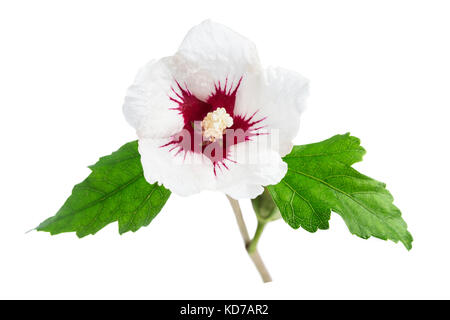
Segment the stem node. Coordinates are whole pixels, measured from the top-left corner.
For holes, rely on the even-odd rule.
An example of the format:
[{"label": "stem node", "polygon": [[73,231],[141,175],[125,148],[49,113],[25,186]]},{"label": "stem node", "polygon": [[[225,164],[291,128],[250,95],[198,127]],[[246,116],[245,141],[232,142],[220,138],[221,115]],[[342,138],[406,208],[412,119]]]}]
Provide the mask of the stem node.
[{"label": "stem node", "polygon": [[262,260],[257,249],[257,244],[264,228],[266,223],[262,222],[258,220],[258,225],[253,239],[250,239],[247,228],[245,222],[243,218],[242,211],[238,201],[226,195],[230,203],[236,218],[242,238],[243,238],[246,250],[258,271],[264,283],[272,281],[271,277]]}]

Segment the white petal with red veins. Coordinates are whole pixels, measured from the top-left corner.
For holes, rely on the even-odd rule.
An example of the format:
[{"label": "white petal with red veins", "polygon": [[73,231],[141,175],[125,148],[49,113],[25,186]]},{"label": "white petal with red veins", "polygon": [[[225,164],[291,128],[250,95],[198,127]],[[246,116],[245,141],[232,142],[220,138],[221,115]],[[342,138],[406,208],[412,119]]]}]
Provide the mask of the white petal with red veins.
[{"label": "white petal with red veins", "polygon": [[171,91],[171,87],[176,86],[171,70],[168,65],[170,57],[150,62],[141,69],[136,76],[134,84],[128,89],[123,108],[124,115],[128,122],[136,129],[137,133],[140,138],[156,138],[167,137],[181,131],[183,124],[183,117],[179,114],[170,109],[177,107],[177,104],[169,99],[169,94]]},{"label": "white petal with red veins", "polygon": [[251,75],[242,81],[241,86],[236,98],[235,112],[238,114],[252,114],[256,112],[255,119],[266,118],[263,122],[267,131],[278,130],[279,142],[278,150],[281,156],[289,154],[293,146],[292,141],[296,136],[299,130],[300,116],[306,106],[306,100],[309,92],[307,79],[296,72],[277,67],[269,67],[260,75]]},{"label": "white petal with red veins", "polygon": [[176,77],[184,82],[188,83],[190,91],[200,99],[205,100],[211,94],[211,90],[218,81],[224,83],[228,78],[228,82],[236,84],[243,75],[250,73],[257,73],[261,72],[261,67],[259,57],[255,46],[251,41],[221,24],[215,23],[208,20],[190,29],[174,58],[184,61],[177,63]]},{"label": "white petal with red veins", "polygon": [[227,194],[236,199],[251,198],[255,198],[263,192],[263,186],[277,184],[285,175],[287,171],[287,165],[275,150],[268,148],[265,142],[255,140],[237,144],[231,150],[230,158],[237,162],[228,165],[229,170],[224,170],[221,175],[218,174],[218,179],[217,189]]},{"label": "white petal with red veins", "polygon": [[159,182],[176,194],[184,196],[188,196],[204,190],[221,191],[236,199],[245,198],[254,198],[263,192],[263,185],[277,184],[287,172],[287,166],[277,152],[256,141],[251,141],[235,145],[231,148],[229,157],[225,164],[228,168],[220,166],[214,175],[214,166],[208,158],[199,154],[190,152],[184,153],[169,152],[160,146],[168,142],[163,139],[139,139],[139,150],[146,179],[149,183]]},{"label": "white petal with red veins", "polygon": [[176,151],[169,152],[167,148],[160,147],[168,142],[168,139],[139,139],[139,152],[141,156],[145,179],[150,183],[158,182],[175,193],[182,196],[186,196],[198,193],[203,190],[214,190],[215,181],[213,164],[209,159],[200,154],[189,152],[185,153],[183,152],[176,154]]}]

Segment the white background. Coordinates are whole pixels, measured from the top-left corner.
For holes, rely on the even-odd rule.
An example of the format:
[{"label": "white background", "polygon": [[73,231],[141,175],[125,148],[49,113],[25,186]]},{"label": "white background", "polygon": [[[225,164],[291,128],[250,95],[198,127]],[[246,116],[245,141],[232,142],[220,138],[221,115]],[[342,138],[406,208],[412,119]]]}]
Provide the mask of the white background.
[{"label": "white background", "polygon": [[[450,28],[450,6],[448,1],[280,1],[37,1],[3,0],[0,4],[0,134],[1,138],[0,265],[0,298],[275,298],[450,298],[449,212]],[[409,253],[402,245],[375,239],[363,240],[351,235],[340,217],[332,213],[329,230],[311,234],[302,229],[293,230],[281,220],[269,225],[260,243],[260,252],[275,280],[264,286],[244,250],[234,217],[223,194],[207,192],[186,198],[173,195],[157,218],[146,228],[119,237],[116,222],[94,235],[79,240],[73,233],[54,236],[39,232],[24,233],[56,212],[70,194],[72,187],[88,175],[87,166],[136,137],[134,131],[124,120],[121,109],[126,89],[132,82],[138,68],[149,60],[174,53],[188,29],[208,18],[223,23],[254,41],[265,65],[278,65],[298,71],[311,80],[311,94],[296,143],[301,144],[323,140],[335,134],[349,131],[360,138],[368,153],[356,169],[388,184],[415,240]],[[245,216],[252,233],[256,223],[248,201],[243,201]]]}]

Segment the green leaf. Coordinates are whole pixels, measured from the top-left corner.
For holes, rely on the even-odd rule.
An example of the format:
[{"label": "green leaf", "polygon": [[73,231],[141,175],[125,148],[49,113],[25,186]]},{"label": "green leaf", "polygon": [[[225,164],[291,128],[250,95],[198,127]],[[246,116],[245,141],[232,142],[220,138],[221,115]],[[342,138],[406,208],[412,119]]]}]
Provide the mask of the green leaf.
[{"label": "green leaf", "polygon": [[310,232],[314,232],[318,229],[328,229],[331,211],[338,213],[344,220],[351,233],[365,239],[373,236],[385,240],[389,239],[395,242],[401,241],[407,249],[411,249],[413,240],[402,217],[399,209],[393,205],[393,198],[383,183],[370,178],[353,169],[351,165],[362,160],[365,151],[361,146],[358,138],[346,134],[335,136],[322,142],[300,146],[295,146],[290,154],[284,157],[284,161],[288,164],[288,172],[279,184],[267,187],[280,211],[283,218],[290,226],[296,229],[301,227]]},{"label": "green leaf", "polygon": [[54,217],[48,218],[35,229],[49,232],[53,235],[64,232],[75,232],[79,238],[95,233],[110,223],[118,221],[120,234],[130,231],[136,232],[141,226],[147,226],[160,211],[166,202],[171,192],[162,186],[155,183],[151,185],[144,179],[137,140],[126,144],[110,155],[103,157],[95,164],[89,167],[93,171],[84,181],[74,187],[71,195]]}]

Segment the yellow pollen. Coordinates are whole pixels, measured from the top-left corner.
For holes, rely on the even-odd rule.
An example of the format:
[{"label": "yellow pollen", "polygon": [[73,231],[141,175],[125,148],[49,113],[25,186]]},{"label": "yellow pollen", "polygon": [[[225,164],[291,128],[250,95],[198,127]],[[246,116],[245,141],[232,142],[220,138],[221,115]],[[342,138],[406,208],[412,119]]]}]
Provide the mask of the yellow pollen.
[{"label": "yellow pollen", "polygon": [[226,129],[233,125],[233,118],[226,112],[225,108],[218,108],[213,112],[209,112],[203,120],[202,123],[202,128],[203,136],[210,141],[214,141],[222,137]]}]

